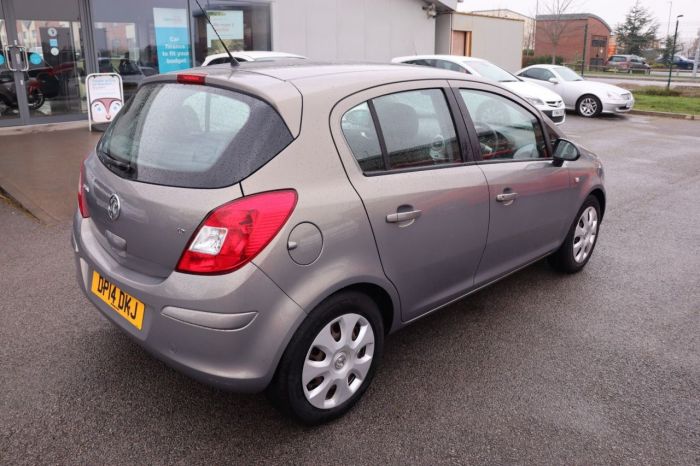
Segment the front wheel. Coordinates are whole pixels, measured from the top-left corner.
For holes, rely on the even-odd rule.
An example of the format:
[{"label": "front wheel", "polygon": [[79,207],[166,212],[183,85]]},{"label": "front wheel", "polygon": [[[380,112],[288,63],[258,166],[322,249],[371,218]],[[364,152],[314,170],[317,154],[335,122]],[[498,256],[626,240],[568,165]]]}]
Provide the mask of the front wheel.
[{"label": "front wheel", "polygon": [[577,103],[576,108],[577,113],[581,116],[590,118],[598,116],[602,111],[602,104],[600,100],[596,96],[589,94],[583,96],[579,99]]},{"label": "front wheel", "polygon": [[578,212],[575,221],[572,225],[563,244],[554,254],[549,257],[550,264],[556,269],[565,273],[577,273],[586,265],[590,258],[597,242],[599,232],[601,213],[599,201],[595,196],[589,195]]},{"label": "front wheel", "polygon": [[343,292],[330,297],[311,312],[294,335],[281,360],[273,380],[267,392],[269,398],[279,409],[306,424],[313,425],[323,423],[342,416],[356,403],[370,384],[382,353],[384,332],[381,315],[376,303],[370,297],[358,292]]}]

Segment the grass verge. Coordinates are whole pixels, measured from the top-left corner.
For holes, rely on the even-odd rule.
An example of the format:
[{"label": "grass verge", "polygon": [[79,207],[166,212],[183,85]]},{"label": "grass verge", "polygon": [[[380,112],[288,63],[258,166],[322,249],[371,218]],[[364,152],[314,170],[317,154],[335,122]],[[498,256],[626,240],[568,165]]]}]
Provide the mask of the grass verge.
[{"label": "grass verge", "polygon": [[634,93],[635,101],[634,108],[638,110],[678,113],[696,115],[700,115],[700,97],[673,96],[653,95],[649,95],[641,93]]}]

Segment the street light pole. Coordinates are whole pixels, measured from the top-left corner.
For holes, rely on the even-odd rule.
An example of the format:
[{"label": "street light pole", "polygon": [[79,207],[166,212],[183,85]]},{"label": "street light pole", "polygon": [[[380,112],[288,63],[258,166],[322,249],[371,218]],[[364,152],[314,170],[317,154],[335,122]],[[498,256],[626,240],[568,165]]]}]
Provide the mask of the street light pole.
[{"label": "street light pole", "polygon": [[674,35],[673,39],[672,48],[670,55],[670,59],[668,79],[667,86],[667,92],[670,88],[671,80],[672,76],[673,62],[675,55],[677,35],[679,22],[679,19],[684,16],[682,14],[677,16]]}]

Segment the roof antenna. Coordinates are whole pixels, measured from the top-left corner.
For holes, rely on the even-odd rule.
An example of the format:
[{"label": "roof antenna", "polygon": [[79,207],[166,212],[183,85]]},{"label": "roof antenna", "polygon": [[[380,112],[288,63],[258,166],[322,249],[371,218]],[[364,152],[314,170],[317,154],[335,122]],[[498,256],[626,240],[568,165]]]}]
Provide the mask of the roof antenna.
[{"label": "roof antenna", "polygon": [[207,13],[204,9],[199,2],[199,0],[195,0],[195,1],[204,15],[207,21],[212,28],[231,61],[230,62],[231,67],[237,67],[240,65],[239,63],[229,50],[220,36],[218,32],[212,23]]}]

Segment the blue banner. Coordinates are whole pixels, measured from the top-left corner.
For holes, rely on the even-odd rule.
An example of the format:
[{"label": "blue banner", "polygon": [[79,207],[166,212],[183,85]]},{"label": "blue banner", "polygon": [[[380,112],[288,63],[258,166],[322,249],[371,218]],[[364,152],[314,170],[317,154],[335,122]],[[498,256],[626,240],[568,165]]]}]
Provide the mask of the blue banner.
[{"label": "blue banner", "polygon": [[186,9],[166,8],[155,8],[153,9],[159,73],[162,73],[190,68],[192,63],[188,29],[187,24],[187,14]]}]

